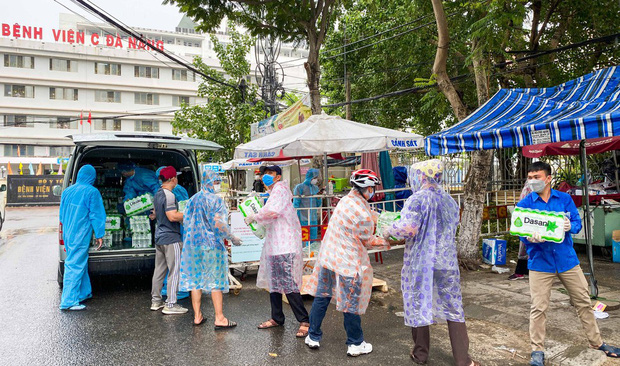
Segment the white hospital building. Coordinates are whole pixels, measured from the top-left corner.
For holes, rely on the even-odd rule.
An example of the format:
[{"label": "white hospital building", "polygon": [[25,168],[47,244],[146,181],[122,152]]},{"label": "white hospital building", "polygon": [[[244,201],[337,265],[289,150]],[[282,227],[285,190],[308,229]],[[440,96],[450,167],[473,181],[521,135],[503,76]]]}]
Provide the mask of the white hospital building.
[{"label": "white hospital building", "polygon": [[[7,36],[4,24],[0,39],[0,168],[11,164],[13,174],[17,174],[18,164],[23,163],[24,174],[29,174],[27,167],[30,163],[36,168],[42,162],[45,171],[57,170],[59,158],[68,158],[72,144],[67,135],[106,131],[140,131],[172,133],[171,118],[182,102],[194,104],[205,102],[196,95],[201,78],[152,50],[130,48],[128,38],[122,38],[122,46],[106,46],[106,35],[117,35],[115,29],[105,24],[94,24],[72,14],[61,14],[59,28],[54,30],[45,29],[41,31],[68,36],[68,32],[83,33],[84,42],[68,43],[68,39],[50,42],[37,37],[34,29],[9,27],[11,35]],[[218,63],[209,35],[196,33],[191,22],[185,17],[174,31],[168,31],[134,28],[142,35],[163,45],[164,49],[189,62],[196,56],[201,56],[206,64],[218,68]],[[280,61],[294,60],[308,55],[306,50],[288,48],[283,44]],[[297,85],[305,78],[303,66],[285,70],[295,79],[284,79]],[[220,42],[229,41],[225,27],[215,33]],[[247,57],[255,65],[254,50]],[[92,116],[92,124],[87,123],[89,112]],[[254,82],[253,75],[248,77],[248,82]],[[36,36],[24,38],[29,33]],[[93,40],[101,41],[94,46]]]}]

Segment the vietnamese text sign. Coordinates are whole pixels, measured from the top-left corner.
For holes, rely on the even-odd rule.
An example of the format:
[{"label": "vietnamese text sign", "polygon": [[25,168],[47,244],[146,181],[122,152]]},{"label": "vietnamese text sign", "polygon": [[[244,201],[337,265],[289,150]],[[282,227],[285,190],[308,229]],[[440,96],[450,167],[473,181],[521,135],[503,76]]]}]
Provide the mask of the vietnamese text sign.
[{"label": "vietnamese text sign", "polygon": [[64,176],[60,175],[8,175],[8,182],[7,204],[37,204],[60,203],[60,197],[54,196],[52,192],[53,186],[58,185],[62,186]]},{"label": "vietnamese text sign", "polygon": [[231,230],[233,234],[241,239],[244,245],[239,246],[231,245],[231,262],[234,263],[259,261],[261,254],[264,241],[263,239],[259,239],[245,223],[243,214],[240,212],[233,212],[230,214]]},{"label": "vietnamese text sign", "polygon": [[518,236],[530,237],[535,233],[539,233],[542,239],[559,243],[563,242],[565,233],[563,228],[564,224],[565,213],[545,211],[516,207],[512,215],[511,220],[510,234]]}]

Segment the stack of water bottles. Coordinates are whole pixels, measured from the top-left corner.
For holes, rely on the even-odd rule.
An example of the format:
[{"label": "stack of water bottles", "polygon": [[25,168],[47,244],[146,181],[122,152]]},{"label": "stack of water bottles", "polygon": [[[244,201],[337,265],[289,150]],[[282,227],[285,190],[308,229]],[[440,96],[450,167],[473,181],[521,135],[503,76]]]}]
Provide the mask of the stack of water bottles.
[{"label": "stack of water bottles", "polygon": [[130,224],[132,235],[132,248],[146,248],[151,247],[152,242],[151,238],[150,221],[148,216],[136,216],[130,217]]},{"label": "stack of water bottles", "polygon": [[[101,249],[110,249],[113,245],[113,232],[107,231],[105,231],[105,235],[102,237],[103,241]],[[94,233],[91,239],[91,250],[95,250],[98,247]]]}]

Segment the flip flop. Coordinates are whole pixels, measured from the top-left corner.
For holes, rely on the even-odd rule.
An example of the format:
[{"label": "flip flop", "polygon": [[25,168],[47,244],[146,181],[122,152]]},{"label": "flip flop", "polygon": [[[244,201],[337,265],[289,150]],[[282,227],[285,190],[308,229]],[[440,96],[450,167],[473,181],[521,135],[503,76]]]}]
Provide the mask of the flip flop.
[{"label": "flip flop", "polygon": [[[275,327],[279,327],[283,325],[278,323],[272,319],[271,319],[267,321],[258,325],[258,329],[267,329]],[[269,323],[268,325],[264,325],[265,323]]]},{"label": "flip flop", "polygon": [[620,358],[620,348],[603,343],[598,349],[604,352],[605,352],[606,356],[612,358]]},{"label": "flip flop", "polygon": [[[301,324],[300,322],[300,327],[297,332],[296,335],[297,338],[305,338],[308,334],[310,324],[306,322],[302,322]],[[307,329],[304,330],[300,329],[303,327]]]},{"label": "flip flop", "polygon": [[217,330],[221,330],[233,328],[237,326],[237,323],[233,321],[228,320],[228,324],[223,326],[219,325],[215,325],[214,329],[217,331]]},{"label": "flip flop", "polygon": [[195,326],[199,326],[203,324],[206,320],[207,319],[203,316],[201,321],[198,323],[196,323],[192,321],[192,324]]}]

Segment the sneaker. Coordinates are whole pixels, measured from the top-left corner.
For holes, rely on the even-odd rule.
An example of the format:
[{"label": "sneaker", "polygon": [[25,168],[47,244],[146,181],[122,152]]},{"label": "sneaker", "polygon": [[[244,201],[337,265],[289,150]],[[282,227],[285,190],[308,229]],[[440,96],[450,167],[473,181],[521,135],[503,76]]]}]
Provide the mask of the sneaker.
[{"label": "sneaker", "polygon": [[530,366],[544,366],[544,352],[540,351],[534,351],[531,353],[531,357]]},{"label": "sneaker", "polygon": [[86,307],[85,305],[79,304],[80,305],[75,305],[69,308],[68,309],[68,310],[73,311],[80,311],[85,309]]},{"label": "sneaker", "polygon": [[349,356],[356,357],[360,355],[372,353],[372,345],[364,341],[359,345],[350,345],[348,346],[347,355]]},{"label": "sneaker", "polygon": [[168,305],[166,305],[162,311],[163,314],[172,315],[184,314],[188,312],[188,309],[181,306],[177,304],[173,304],[172,306]]},{"label": "sneaker", "polygon": [[508,277],[508,280],[512,281],[517,280],[525,279],[525,276],[520,274],[516,274],[516,273]]},{"label": "sneaker", "polygon": [[305,337],[305,344],[311,349],[317,349],[320,347],[320,343],[317,341],[312,340],[309,335]]},{"label": "sneaker", "polygon": [[155,311],[162,309],[165,305],[163,301],[153,301],[151,304],[150,310]]}]

